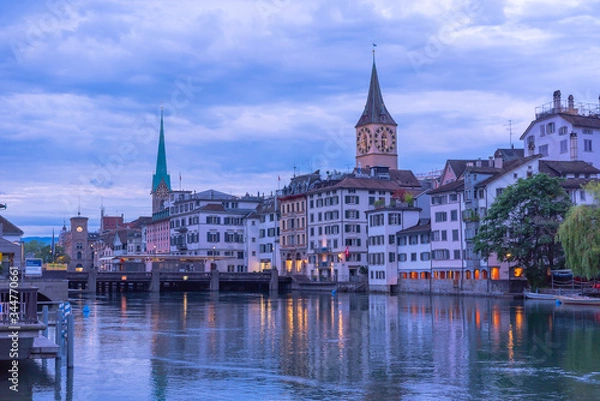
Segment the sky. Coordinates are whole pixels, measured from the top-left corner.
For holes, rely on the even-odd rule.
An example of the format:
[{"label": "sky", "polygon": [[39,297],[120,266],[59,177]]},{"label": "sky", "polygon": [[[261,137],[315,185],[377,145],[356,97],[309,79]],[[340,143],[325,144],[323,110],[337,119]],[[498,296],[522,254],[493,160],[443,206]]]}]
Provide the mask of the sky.
[{"label": "sky", "polygon": [[564,100],[571,93],[577,102],[598,104],[600,60],[600,3],[594,0],[513,0],[501,1],[457,0],[221,0],[217,2],[200,0],[159,1],[155,0],[24,0],[3,3],[0,18],[0,202],[8,205],[1,214],[24,231],[26,236],[49,236],[77,213],[88,217],[91,230],[98,227],[101,206],[108,215],[124,215],[126,222],[151,214],[151,181],[156,163],[160,111],[163,106],[167,161],[173,189],[200,191],[212,189],[235,195],[271,193],[295,175],[319,171],[351,171],[355,164],[355,126],[365,105],[374,54],[385,104],[398,125],[398,167],[419,174],[442,169],[447,159],[489,158],[497,148],[524,147],[518,138],[535,117],[535,108],[552,100],[552,91],[561,90]]}]

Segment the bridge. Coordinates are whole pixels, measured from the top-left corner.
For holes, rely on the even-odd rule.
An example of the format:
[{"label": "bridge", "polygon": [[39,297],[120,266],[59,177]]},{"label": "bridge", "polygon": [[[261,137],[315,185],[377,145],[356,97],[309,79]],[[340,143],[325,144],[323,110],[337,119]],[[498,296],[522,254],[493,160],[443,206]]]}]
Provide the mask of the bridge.
[{"label": "bridge", "polygon": [[92,293],[99,292],[148,291],[152,292],[167,291],[231,291],[260,292],[264,291],[275,292],[291,290],[292,278],[285,276],[279,276],[276,269],[250,273],[225,273],[214,270],[207,272],[187,272],[165,271],[155,269],[149,272],[143,271],[124,271],[110,272],[93,270],[89,272],[66,272],[66,278],[69,283],[69,289]]}]

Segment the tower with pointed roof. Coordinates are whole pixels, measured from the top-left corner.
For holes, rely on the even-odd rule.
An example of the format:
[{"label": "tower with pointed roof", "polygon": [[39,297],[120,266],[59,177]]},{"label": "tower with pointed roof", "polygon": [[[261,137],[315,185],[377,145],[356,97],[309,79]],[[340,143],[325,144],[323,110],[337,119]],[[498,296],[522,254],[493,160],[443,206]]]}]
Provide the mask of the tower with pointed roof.
[{"label": "tower with pointed roof", "polygon": [[167,166],[165,144],[164,133],[163,112],[161,108],[160,131],[156,167],[156,171],[152,179],[152,188],[151,192],[152,198],[152,212],[153,214],[161,211],[164,207],[164,203],[168,198],[171,191],[171,185],[170,176],[167,172]]},{"label": "tower with pointed roof", "polygon": [[375,56],[373,51],[373,63],[370,84],[366,104],[364,110],[355,127],[356,131],[356,167],[366,168],[370,167],[381,166],[387,167],[391,169],[397,169],[398,164],[397,157],[397,138],[396,133],[397,125],[385,106],[379,82],[375,60]]}]

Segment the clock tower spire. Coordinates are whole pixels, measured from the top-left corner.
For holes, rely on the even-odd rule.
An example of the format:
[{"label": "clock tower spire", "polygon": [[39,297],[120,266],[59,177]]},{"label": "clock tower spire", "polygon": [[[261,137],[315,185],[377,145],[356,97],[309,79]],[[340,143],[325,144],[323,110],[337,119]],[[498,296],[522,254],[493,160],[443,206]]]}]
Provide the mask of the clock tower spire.
[{"label": "clock tower spire", "polygon": [[355,127],[356,131],[356,166],[366,167],[383,166],[393,169],[397,169],[397,150],[396,131],[397,125],[385,106],[379,82],[375,60],[374,49],[373,51],[373,63],[370,84],[365,107]]},{"label": "clock tower spire", "polygon": [[164,134],[163,111],[161,106],[160,130],[156,167],[156,171],[152,179],[152,188],[151,192],[152,196],[152,214],[156,213],[162,210],[171,190],[170,176],[167,172],[167,166],[165,144]]}]

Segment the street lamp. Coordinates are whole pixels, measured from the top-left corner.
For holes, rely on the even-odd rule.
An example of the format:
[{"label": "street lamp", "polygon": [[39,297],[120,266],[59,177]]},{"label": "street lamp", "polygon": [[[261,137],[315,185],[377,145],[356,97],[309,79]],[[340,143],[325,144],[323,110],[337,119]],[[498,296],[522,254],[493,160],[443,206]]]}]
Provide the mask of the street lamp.
[{"label": "street lamp", "polygon": [[511,278],[511,268],[510,263],[511,253],[507,253],[506,258],[507,258],[508,268],[508,275],[509,289],[509,293],[511,290],[510,286]]},{"label": "street lamp", "polygon": [[216,270],[215,256],[216,256],[215,250],[216,248],[217,247],[213,246],[212,256],[213,258],[212,257],[213,262],[212,260],[211,270]]}]

